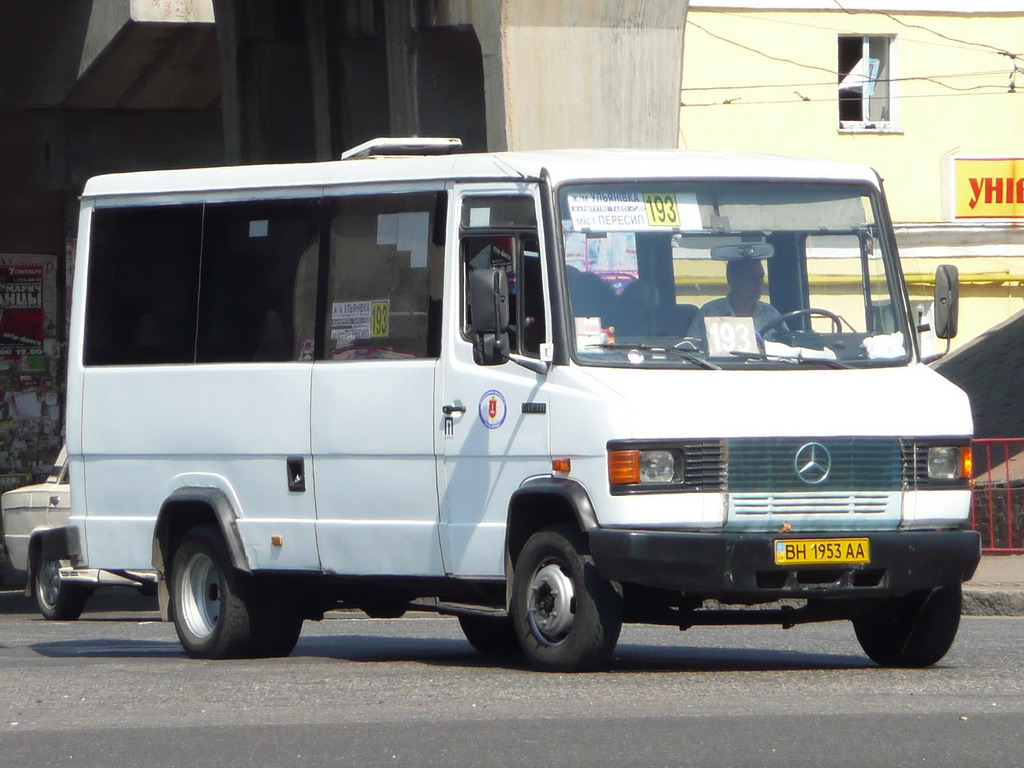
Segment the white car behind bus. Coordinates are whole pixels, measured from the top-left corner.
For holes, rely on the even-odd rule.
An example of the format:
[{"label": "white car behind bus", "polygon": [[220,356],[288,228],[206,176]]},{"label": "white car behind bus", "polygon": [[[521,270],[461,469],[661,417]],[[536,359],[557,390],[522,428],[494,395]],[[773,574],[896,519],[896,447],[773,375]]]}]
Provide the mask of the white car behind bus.
[{"label": "white car behind bus", "polygon": [[71,493],[67,475],[66,448],[62,448],[52,471],[44,482],[7,491],[0,498],[2,517],[0,524],[0,542],[5,547],[9,561],[7,585],[25,584],[26,594],[33,596],[42,615],[52,620],[73,620],[80,616],[90,595],[100,586],[133,586],[147,592],[155,591],[156,574],[152,572],[134,572],[121,575],[101,570],[72,568],[68,559],[49,557],[42,543],[49,532],[66,526],[70,513]]}]

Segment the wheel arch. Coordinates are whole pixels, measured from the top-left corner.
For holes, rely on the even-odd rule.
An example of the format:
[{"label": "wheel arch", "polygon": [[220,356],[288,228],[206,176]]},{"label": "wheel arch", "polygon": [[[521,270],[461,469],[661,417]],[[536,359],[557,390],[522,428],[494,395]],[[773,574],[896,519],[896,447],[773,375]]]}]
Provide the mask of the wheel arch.
[{"label": "wheel arch", "polygon": [[237,522],[238,514],[231,501],[223,491],[215,488],[195,488],[183,487],[175,490],[161,505],[154,528],[152,565],[163,577],[170,562],[177,544],[189,529],[202,524],[212,524],[219,529],[228,549],[233,567],[248,574],[252,572]]},{"label": "wheel arch", "polygon": [[55,527],[48,525],[40,525],[30,532],[26,553],[26,578],[25,595],[31,597],[32,593],[35,568],[46,557],[61,559],[70,559],[78,548],[73,546],[69,539],[73,538],[77,542],[77,530],[65,526]]},{"label": "wheel arch", "polygon": [[553,525],[572,525],[584,533],[598,527],[596,515],[590,496],[584,486],[577,481],[569,478],[545,476],[527,480],[510,497],[504,553],[506,582],[506,606],[510,604],[513,567],[524,545],[531,535],[542,528]]}]

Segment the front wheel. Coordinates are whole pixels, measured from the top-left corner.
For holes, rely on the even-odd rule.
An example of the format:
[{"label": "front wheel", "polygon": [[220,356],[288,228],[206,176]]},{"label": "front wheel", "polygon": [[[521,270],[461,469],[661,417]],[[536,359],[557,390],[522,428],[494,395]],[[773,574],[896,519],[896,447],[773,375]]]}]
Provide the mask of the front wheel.
[{"label": "front wheel", "polygon": [[511,615],[520,646],[530,663],[538,669],[553,671],[574,671],[594,668],[606,662],[612,654],[621,629],[623,609],[621,587],[599,576],[589,553],[584,535],[574,528],[558,526],[542,530],[528,538],[515,565],[513,577]]},{"label": "front wheel", "polygon": [[933,665],[943,658],[954,642],[958,629],[962,607],[962,588],[960,583],[887,599],[869,613],[853,620],[856,636],[866,654],[881,666],[921,668]]},{"label": "front wheel", "polygon": [[46,620],[69,621],[78,619],[83,611],[86,602],[91,593],[90,589],[83,584],[61,581],[60,574],[61,563],[58,559],[42,559],[34,566],[32,575],[33,593],[40,612]]},{"label": "front wheel", "polygon": [[459,615],[458,620],[461,628],[467,640],[475,650],[483,654],[504,655],[519,654],[521,650],[515,633],[515,629],[511,618],[504,616],[495,617],[472,615]]}]

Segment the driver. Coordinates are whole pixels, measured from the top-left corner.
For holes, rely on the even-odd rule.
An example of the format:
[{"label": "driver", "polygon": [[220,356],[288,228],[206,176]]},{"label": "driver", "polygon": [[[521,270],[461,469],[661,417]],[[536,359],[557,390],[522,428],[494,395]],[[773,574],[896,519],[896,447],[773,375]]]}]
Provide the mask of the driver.
[{"label": "driver", "polygon": [[770,304],[760,300],[764,286],[765,271],[760,259],[738,259],[728,261],[726,267],[726,278],[730,292],[724,297],[712,300],[702,306],[691,323],[687,336],[701,338],[705,337],[704,317],[732,316],[737,317],[752,317],[756,333],[760,333],[763,327],[776,318],[780,317],[780,313]]}]

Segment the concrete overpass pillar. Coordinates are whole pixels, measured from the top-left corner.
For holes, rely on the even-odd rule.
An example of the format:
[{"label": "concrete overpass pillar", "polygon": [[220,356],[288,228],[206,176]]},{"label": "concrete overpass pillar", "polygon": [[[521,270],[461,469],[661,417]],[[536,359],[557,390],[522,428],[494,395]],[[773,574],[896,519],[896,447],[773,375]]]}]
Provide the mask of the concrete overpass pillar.
[{"label": "concrete overpass pillar", "polygon": [[[485,55],[489,117],[502,118],[503,125],[488,124],[488,141],[495,149],[502,144],[512,150],[567,147],[677,147],[683,40],[688,0],[502,0],[498,24],[485,17],[476,27]],[[500,79],[501,106],[494,104]]]},{"label": "concrete overpass pillar", "polygon": [[574,146],[677,147],[683,35],[688,0],[351,0],[341,3],[318,0],[214,0],[220,49],[226,158],[227,162],[276,162],[335,158],[346,147],[379,135],[450,135],[462,138],[467,150],[535,149]]}]

